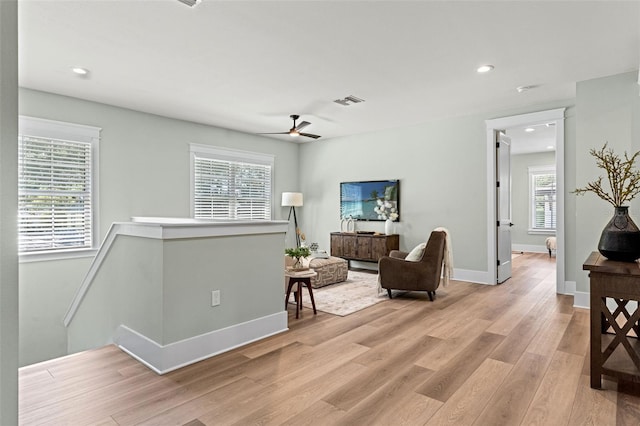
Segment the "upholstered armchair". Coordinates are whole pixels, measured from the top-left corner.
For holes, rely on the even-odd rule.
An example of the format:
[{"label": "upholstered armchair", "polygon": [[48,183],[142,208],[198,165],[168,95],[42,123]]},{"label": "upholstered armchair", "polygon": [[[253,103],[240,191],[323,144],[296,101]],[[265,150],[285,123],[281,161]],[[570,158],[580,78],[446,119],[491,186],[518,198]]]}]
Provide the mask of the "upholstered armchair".
[{"label": "upholstered armchair", "polygon": [[406,260],[409,253],[393,250],[388,257],[382,257],[379,261],[379,277],[382,288],[387,289],[388,295],[392,298],[391,289],[411,291],[427,291],[429,297],[432,302],[440,282],[444,257],[446,236],[445,232],[433,231],[421,255],[414,250],[411,254],[415,257],[414,261]]}]

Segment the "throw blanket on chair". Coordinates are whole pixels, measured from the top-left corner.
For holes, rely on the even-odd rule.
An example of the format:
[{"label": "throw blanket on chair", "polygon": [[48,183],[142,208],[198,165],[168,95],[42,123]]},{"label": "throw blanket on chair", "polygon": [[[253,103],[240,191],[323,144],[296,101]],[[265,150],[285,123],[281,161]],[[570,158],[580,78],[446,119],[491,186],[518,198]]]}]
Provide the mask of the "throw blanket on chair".
[{"label": "throw blanket on chair", "polygon": [[441,284],[442,282],[443,287],[448,285],[449,281],[452,277],[453,273],[453,265],[452,248],[450,234],[446,228],[442,227],[438,227],[433,230],[445,233],[445,244],[443,260],[443,274]]}]

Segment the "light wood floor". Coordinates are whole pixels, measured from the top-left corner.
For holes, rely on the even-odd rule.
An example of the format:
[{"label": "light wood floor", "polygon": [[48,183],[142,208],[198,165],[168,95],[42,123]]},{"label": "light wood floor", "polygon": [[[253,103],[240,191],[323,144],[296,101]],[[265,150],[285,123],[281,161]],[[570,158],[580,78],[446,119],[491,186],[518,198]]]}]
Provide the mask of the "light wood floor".
[{"label": "light wood floor", "polygon": [[514,259],[514,277],[498,287],[455,282],[437,292],[437,299],[430,303],[426,294],[414,294],[384,302],[344,318],[306,310],[298,321],[290,314],[290,331],[159,377],[113,346],[38,364],[20,369],[20,420],[22,425],[224,425],[231,424],[404,425],[640,425],[640,391],[637,386],[605,381],[605,390],[591,390],[588,377],[589,312],[572,308],[572,297],[555,295],[555,264],[547,255],[525,254]]}]

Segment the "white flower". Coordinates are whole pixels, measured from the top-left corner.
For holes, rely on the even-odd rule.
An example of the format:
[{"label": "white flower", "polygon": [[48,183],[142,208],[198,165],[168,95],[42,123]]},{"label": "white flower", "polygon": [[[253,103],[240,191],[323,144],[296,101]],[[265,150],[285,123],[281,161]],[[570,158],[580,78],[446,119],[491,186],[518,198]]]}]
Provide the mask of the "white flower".
[{"label": "white flower", "polygon": [[378,219],[383,220],[389,220],[394,221],[398,220],[399,216],[398,210],[394,203],[388,200],[380,199],[376,199],[377,206],[373,207],[374,212],[378,215]]}]

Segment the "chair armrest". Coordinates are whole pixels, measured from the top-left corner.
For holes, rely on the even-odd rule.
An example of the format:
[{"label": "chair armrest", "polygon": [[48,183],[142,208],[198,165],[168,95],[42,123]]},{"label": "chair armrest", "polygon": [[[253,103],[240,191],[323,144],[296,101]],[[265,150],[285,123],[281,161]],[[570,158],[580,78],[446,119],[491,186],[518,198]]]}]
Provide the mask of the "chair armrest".
[{"label": "chair armrest", "polygon": [[391,250],[389,254],[389,257],[399,259],[405,259],[408,254],[408,252],[405,252],[397,250]]}]

